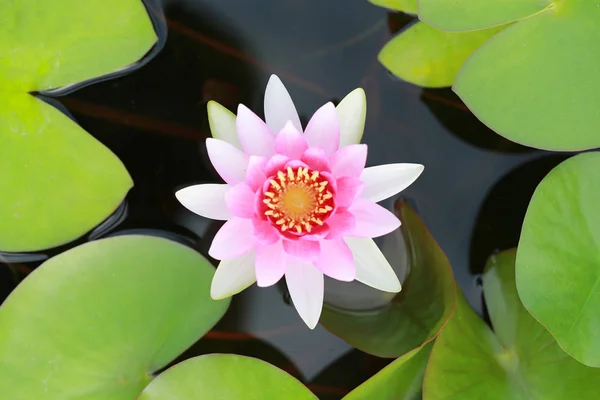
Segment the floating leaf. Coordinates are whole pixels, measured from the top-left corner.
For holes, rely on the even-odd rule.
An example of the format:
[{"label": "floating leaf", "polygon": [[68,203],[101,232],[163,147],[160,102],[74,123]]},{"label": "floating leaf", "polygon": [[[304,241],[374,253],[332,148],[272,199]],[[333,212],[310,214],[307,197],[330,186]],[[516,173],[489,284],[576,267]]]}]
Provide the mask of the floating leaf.
[{"label": "floating leaf", "polygon": [[514,269],[515,251],[510,250],[491,257],[483,277],[485,298],[494,332],[471,309],[461,293],[458,297],[455,312],[438,337],[433,347],[424,383],[424,398],[428,400],[447,399],[474,399],[479,398],[489,400],[528,399],[560,400],[568,398],[591,400],[597,398],[597,381],[600,377],[600,370],[584,366],[565,353],[543,326],[534,319],[521,304],[516,290]]},{"label": "floating leaf", "polygon": [[3,176],[0,180],[0,190],[3,194],[0,203],[0,250],[12,252],[39,250],[64,244],[84,234],[114,212],[132,186],[131,178],[118,158],[61,113],[26,93],[60,87],[106,74],[134,63],[148,51],[156,39],[152,24],[141,0],[58,0],[48,1],[28,0],[12,1],[0,1],[0,127],[0,139]]},{"label": "floating leaf", "polygon": [[0,90],[5,91],[29,92],[56,88],[107,74],[133,63],[142,57],[156,41],[156,35],[143,3],[139,0],[55,0],[49,1],[29,0],[5,1],[0,2]]},{"label": "floating leaf", "polygon": [[407,246],[410,250],[410,272],[403,286],[402,292],[395,296],[389,304],[377,310],[363,313],[346,312],[325,307],[320,322],[330,331],[358,349],[382,357],[397,357],[404,354],[436,336],[442,326],[447,320],[452,312],[455,302],[455,284],[451,267],[448,260],[416,213],[403,202],[397,202],[396,212],[402,222],[403,235],[408,239]]},{"label": "floating leaf", "polygon": [[[217,353],[234,354],[249,357],[259,358],[263,361],[283,369],[289,374],[298,379],[302,374],[292,360],[279,349],[267,341],[265,341],[246,333],[226,331],[222,328],[217,331],[211,331],[195,343],[170,364],[172,365],[184,361],[190,358],[208,354]],[[229,313],[219,324],[220,326],[228,324],[228,318],[232,321],[236,321],[239,315],[236,313],[235,296],[230,307],[231,315]],[[238,305],[244,303],[244,299],[238,299]]]},{"label": "floating leaf", "polygon": [[441,30],[450,31],[470,31],[497,26],[525,18],[540,12],[552,4],[552,0],[490,0],[486,1],[474,0],[419,0],[419,18],[426,23]]},{"label": "floating leaf", "polygon": [[600,97],[594,83],[597,79],[600,56],[600,22],[597,3],[592,1],[568,1],[551,3],[547,0],[530,0],[482,2],[475,0],[435,0],[421,0],[420,17],[434,26],[446,30],[468,31],[483,28],[524,18],[495,36],[480,48],[466,61],[455,82],[454,90],[481,121],[507,139],[532,147],[554,150],[583,150],[600,146],[600,136],[597,131],[600,121]]},{"label": "floating leaf", "polygon": [[81,399],[90,400],[133,400],[151,379],[150,375],[167,364],[209,330],[223,316],[229,301],[215,301],[210,298],[209,289],[214,269],[200,254],[184,246],[168,240],[146,236],[121,236],[88,243],[61,254],[47,261],[26,278],[12,293],[0,308],[0,383],[3,398],[14,400],[42,399],[47,400]]},{"label": "floating leaf", "polygon": [[498,32],[505,28],[504,26],[483,30],[461,33],[440,31],[422,22],[417,22],[387,43],[378,55],[379,61],[392,73],[402,79],[419,86],[434,88],[451,86],[465,60],[479,47]]},{"label": "floating leaf", "polygon": [[598,207],[600,196],[600,181],[597,176],[600,169],[600,153],[592,152],[578,155],[563,162],[552,170],[538,186],[530,202],[523,224],[519,246],[516,271],[519,295],[528,311],[551,332],[563,349],[584,364],[600,368],[600,211]]},{"label": "floating leaf", "polygon": [[389,365],[344,397],[344,400],[368,400],[372,399],[383,400],[421,400],[421,395],[423,378],[432,346],[433,342],[430,341],[422,346],[410,351],[397,359]]},{"label": "floating leaf", "polygon": [[369,0],[372,4],[389,9],[400,11],[406,13],[413,14],[417,14],[418,10],[417,4],[417,0]]},{"label": "floating leaf", "polygon": [[187,400],[205,399],[222,400],[242,399],[247,400],[280,400],[284,399],[305,400],[318,400],[315,396],[300,382],[285,372],[261,360],[237,355],[223,354],[210,354],[189,359],[172,367],[158,376],[141,394],[138,400],[164,400],[168,399]]},{"label": "floating leaf", "polygon": [[0,177],[0,219],[2,223],[0,229],[0,249],[11,251],[28,251],[55,246],[69,241],[90,230],[117,208],[132,185],[132,181],[120,160],[98,141],[83,131],[78,125],[51,106],[27,94],[0,93],[0,169],[7,172]]}]

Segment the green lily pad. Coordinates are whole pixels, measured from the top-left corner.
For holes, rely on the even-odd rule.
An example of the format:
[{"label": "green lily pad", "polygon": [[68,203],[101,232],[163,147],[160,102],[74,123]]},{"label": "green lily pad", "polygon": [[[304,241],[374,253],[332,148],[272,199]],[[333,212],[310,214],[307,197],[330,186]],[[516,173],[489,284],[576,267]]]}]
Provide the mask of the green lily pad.
[{"label": "green lily pad", "polygon": [[552,170],[538,186],[530,202],[523,224],[519,245],[516,269],[518,291],[523,303],[530,313],[550,331],[564,350],[586,365],[600,367],[600,210],[598,206],[600,195],[600,182],[597,175],[600,170],[600,153],[592,152],[578,155],[566,160]]},{"label": "green lily pad", "polygon": [[1,165],[5,172],[0,180],[0,189],[3,194],[0,200],[0,250],[9,252],[32,251],[58,246],[80,237],[110,215],[122,201],[132,185],[131,178],[118,158],[76,124],[50,106],[30,96],[26,92],[46,90],[72,84],[110,73],[134,63],[148,51],[157,39],[143,3],[139,0],[57,0],[49,1],[27,0],[0,0],[0,125]]},{"label": "green lily pad", "polygon": [[162,373],[144,389],[138,400],[193,400],[200,399],[223,400],[241,399],[248,400],[280,400],[284,399],[305,400],[318,400],[315,396],[300,382],[285,372],[261,360],[244,356],[225,354],[212,354],[192,358],[176,365]]},{"label": "green lily pad", "polygon": [[490,258],[483,278],[485,298],[494,332],[471,309],[461,293],[458,298],[455,312],[436,340],[432,350],[424,382],[424,397],[428,400],[446,399],[527,400],[531,399],[560,400],[571,398],[586,400],[596,399],[598,388],[597,382],[600,377],[600,369],[587,367],[573,359],[560,348],[548,331],[530,315],[520,302],[516,289],[514,268],[515,250],[508,250]]},{"label": "green lily pad", "polygon": [[416,15],[418,11],[417,0],[369,0],[369,2],[375,5],[389,9],[395,10],[410,14],[414,14]]},{"label": "green lily pad", "polygon": [[142,57],[154,44],[156,37],[151,21],[141,0],[54,0],[50,1],[28,0],[2,0],[0,7],[0,90],[22,92],[39,91],[63,86],[107,74],[133,63]]},{"label": "green lily pad", "polygon": [[419,12],[419,18],[426,23],[441,30],[450,31],[468,31],[482,29],[501,25],[518,20],[526,18],[546,9],[552,4],[553,0],[491,0],[487,1],[473,0],[418,0]]},{"label": "green lily pad", "polygon": [[467,58],[479,47],[498,32],[505,28],[505,26],[482,30],[461,33],[441,31],[422,22],[417,22],[387,43],[378,55],[379,61],[392,73],[402,79],[416,85],[432,88],[448,87],[452,85],[461,67]]},{"label": "green lily pad", "polygon": [[433,343],[434,342],[430,341],[422,346],[412,350],[394,361],[368,380],[344,397],[344,400],[368,400],[372,399],[383,400],[420,400],[422,392],[422,384],[425,371]]},{"label": "green lily pad", "polygon": [[0,169],[9,172],[0,176],[0,219],[2,223],[0,229],[0,249],[6,251],[28,251],[51,247],[68,242],[90,230],[117,208],[133,184],[120,160],[98,141],[86,133],[75,123],[53,107],[27,94],[0,93]]},{"label": "green lily pad", "polygon": [[451,267],[448,260],[416,213],[405,202],[397,202],[396,213],[402,222],[402,232],[407,241],[407,247],[410,252],[410,271],[401,291],[389,304],[380,309],[362,313],[342,311],[325,306],[320,321],[325,328],[351,345],[363,351],[382,357],[398,357],[416,348],[436,336],[453,311],[455,303],[456,289]]},{"label": "green lily pad", "polygon": [[[536,148],[555,150],[579,150],[600,147],[600,138],[597,128],[600,124],[600,96],[594,84],[597,80],[600,49],[597,45],[600,41],[600,19],[596,2],[588,1],[564,1],[516,23],[495,36],[482,46],[466,61],[455,82],[454,90],[477,117],[494,131],[512,141]],[[486,8],[489,2],[479,2]],[[445,16],[450,22],[453,17]]]},{"label": "green lily pad", "polygon": [[221,318],[230,303],[226,300],[215,301],[210,298],[209,290],[214,270],[211,264],[198,253],[180,244],[164,239],[146,236],[121,236],[87,243],[48,260],[26,278],[12,293],[0,308],[0,383],[3,398],[14,400],[42,399],[47,400],[133,400],[151,380],[151,374],[163,367],[203,335]]}]

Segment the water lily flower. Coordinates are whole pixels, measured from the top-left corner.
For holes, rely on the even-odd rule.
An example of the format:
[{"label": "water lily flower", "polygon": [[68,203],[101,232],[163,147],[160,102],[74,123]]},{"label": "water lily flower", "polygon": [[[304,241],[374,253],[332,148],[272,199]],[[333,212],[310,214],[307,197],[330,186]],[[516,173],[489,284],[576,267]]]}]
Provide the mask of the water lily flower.
[{"label": "water lily flower", "polygon": [[321,313],[324,294],[324,275],[343,281],[357,280],[382,291],[399,292],[402,287],[391,267],[372,239],[386,234],[400,227],[400,222],[394,214],[376,203],[400,192],[416,180],[423,170],[420,164],[391,164],[365,168],[368,145],[359,144],[363,132],[366,112],[366,101],[363,89],[355,89],[336,107],[329,102],[317,110],[303,130],[293,101],[279,78],[273,74],[268,82],[264,100],[265,122],[246,107],[240,104],[237,117],[215,102],[209,103],[209,120],[213,137],[206,140],[209,159],[226,184],[202,184],[188,187],[176,192],[177,199],[192,212],[211,219],[227,221],[217,233],[209,250],[210,257],[221,260],[212,282],[211,295],[214,299],[226,298],[239,292],[256,282],[259,287],[273,286],[284,276],[294,305],[304,322],[312,329],[317,325]]}]

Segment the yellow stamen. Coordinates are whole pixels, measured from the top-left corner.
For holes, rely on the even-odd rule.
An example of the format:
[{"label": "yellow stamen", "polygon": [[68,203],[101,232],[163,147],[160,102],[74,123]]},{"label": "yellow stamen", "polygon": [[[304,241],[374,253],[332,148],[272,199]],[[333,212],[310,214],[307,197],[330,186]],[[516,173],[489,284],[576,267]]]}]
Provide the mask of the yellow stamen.
[{"label": "yellow stamen", "polygon": [[269,180],[270,186],[269,190],[264,192],[263,202],[268,208],[263,214],[282,232],[290,230],[290,234],[303,234],[311,232],[315,224],[323,226],[324,220],[334,211],[333,195],[331,191],[325,190],[329,182],[316,171],[312,171],[305,167],[292,168],[287,166],[284,170],[278,171],[273,179]]}]

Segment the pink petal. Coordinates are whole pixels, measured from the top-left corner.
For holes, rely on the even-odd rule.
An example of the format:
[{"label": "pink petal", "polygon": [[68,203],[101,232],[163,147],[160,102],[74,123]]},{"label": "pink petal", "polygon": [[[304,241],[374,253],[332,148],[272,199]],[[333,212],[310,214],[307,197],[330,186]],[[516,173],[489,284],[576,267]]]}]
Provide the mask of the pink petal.
[{"label": "pink petal", "polygon": [[244,218],[251,218],[254,216],[255,212],[254,206],[256,194],[247,184],[241,183],[233,187],[226,193],[225,200],[230,211],[234,216]]},{"label": "pink petal", "polygon": [[209,255],[218,260],[230,260],[242,255],[253,249],[258,244],[254,234],[254,228],[251,220],[235,217],[233,217],[222,226],[215,236],[209,249]]},{"label": "pink petal", "polygon": [[254,192],[260,188],[261,188],[267,177],[264,171],[267,163],[267,159],[263,157],[255,156],[250,156],[247,168],[246,182]]},{"label": "pink petal", "polygon": [[333,193],[337,193],[337,182],[336,180],[331,173],[325,172],[321,172],[320,174],[322,178],[324,178],[330,183],[327,187],[327,189]]},{"label": "pink petal", "polygon": [[232,185],[243,182],[245,181],[246,171],[248,162],[248,158],[243,152],[227,142],[217,139],[209,138],[205,140],[209,158],[213,166],[224,181]]},{"label": "pink petal", "polygon": [[266,287],[271,286],[278,282],[284,275],[286,267],[286,261],[287,257],[283,249],[281,241],[279,241],[267,246],[259,246],[256,251],[255,274],[256,272],[257,285],[261,287]]},{"label": "pink petal", "polygon": [[321,242],[321,254],[317,260],[315,260],[314,265],[326,275],[337,280],[350,282],[354,280],[356,275],[356,268],[354,262],[353,255],[349,247],[343,239],[336,239],[334,240],[325,240]]},{"label": "pink petal", "polygon": [[334,105],[330,102],[329,102],[316,111],[306,127],[304,135],[306,141],[311,148],[316,147],[322,148],[328,155],[333,153],[339,148],[340,136],[340,127],[338,115]]},{"label": "pink petal", "polygon": [[287,167],[290,167],[294,169],[297,168],[301,167],[304,168],[308,168],[308,165],[305,163],[299,160],[291,160],[287,162],[284,168],[287,169]]},{"label": "pink petal", "polygon": [[254,218],[253,221],[254,230],[254,234],[256,238],[261,245],[269,245],[279,240],[281,237],[278,230],[268,221],[258,218]]},{"label": "pink petal", "polygon": [[328,234],[330,230],[329,226],[326,222],[321,226],[317,225],[313,226],[313,227],[310,234],[307,234],[301,237],[305,240],[313,240],[311,241],[319,240],[325,238]]},{"label": "pink petal", "polygon": [[400,221],[393,213],[375,203],[358,198],[348,210],[356,217],[356,226],[351,236],[371,238],[382,236],[400,227]]},{"label": "pink petal", "polygon": [[301,160],[307,164],[312,170],[317,171],[325,171],[330,172],[331,170],[329,159],[324,150],[320,148],[308,148],[302,156]]},{"label": "pink petal", "polygon": [[354,177],[349,176],[345,176],[340,178],[336,180],[337,185],[337,189],[335,198],[335,202],[336,206],[346,208],[350,206],[353,202],[357,196],[357,195],[363,186],[362,182],[358,179]]},{"label": "pink petal", "polygon": [[278,133],[285,125],[290,120],[299,132],[303,131],[300,120],[293,102],[290,95],[281,81],[276,75],[271,75],[266,87],[264,99],[264,105],[265,119],[272,132]]},{"label": "pink petal", "polygon": [[276,154],[270,158],[265,167],[264,171],[267,177],[273,176],[274,175],[285,167],[286,163],[290,161],[289,157],[280,154]]},{"label": "pink petal", "polygon": [[320,252],[320,246],[318,241],[313,241],[304,239],[294,240],[295,241],[287,240],[283,240],[283,247],[286,253],[293,256],[307,260],[314,260],[319,256]]},{"label": "pink petal", "polygon": [[359,177],[365,166],[367,155],[367,146],[364,144],[359,144],[355,145],[349,145],[342,148],[335,153],[331,158],[331,162],[332,172],[335,177],[338,178],[342,176],[348,176]]},{"label": "pink petal", "polygon": [[325,239],[335,239],[339,238],[344,237],[350,234],[354,231],[356,224],[356,220],[353,214],[347,210],[342,208],[338,208],[333,215],[328,218],[326,223],[329,227],[329,231]]},{"label": "pink petal", "polygon": [[306,141],[300,132],[293,126],[291,122],[288,122],[280,132],[276,135],[275,149],[277,153],[287,156],[293,159],[299,159],[308,147]]},{"label": "pink petal", "polygon": [[315,267],[310,262],[294,257],[289,257],[285,274],[286,282],[292,301],[300,316],[310,329],[314,329],[317,324],[321,314],[323,302],[324,290],[324,278],[322,272]]},{"label": "pink petal", "polygon": [[274,155],[275,143],[275,136],[263,121],[255,114],[245,106],[240,103],[238,110],[236,121],[236,125],[241,144],[246,154],[267,157]]}]

